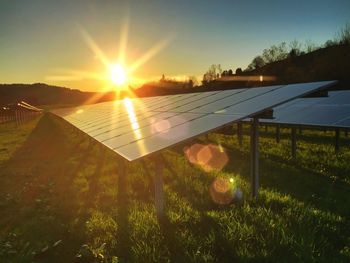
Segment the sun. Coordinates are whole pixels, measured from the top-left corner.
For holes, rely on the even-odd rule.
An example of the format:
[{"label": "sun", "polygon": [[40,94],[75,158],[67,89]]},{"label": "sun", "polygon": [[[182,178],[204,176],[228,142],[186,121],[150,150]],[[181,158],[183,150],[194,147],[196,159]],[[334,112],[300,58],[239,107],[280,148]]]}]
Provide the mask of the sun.
[{"label": "sun", "polygon": [[110,78],[113,84],[118,85],[124,85],[127,81],[127,76],[126,72],[124,68],[121,64],[111,64],[109,67]]}]

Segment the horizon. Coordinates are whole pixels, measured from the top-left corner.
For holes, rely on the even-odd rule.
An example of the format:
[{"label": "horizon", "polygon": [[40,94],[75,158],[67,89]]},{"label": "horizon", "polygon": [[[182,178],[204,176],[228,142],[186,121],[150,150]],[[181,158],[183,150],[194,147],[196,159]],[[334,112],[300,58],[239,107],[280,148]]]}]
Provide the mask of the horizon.
[{"label": "horizon", "polygon": [[106,80],[100,77],[109,70],[103,63],[100,52],[112,63],[120,62],[134,69],[129,77],[131,86],[158,79],[164,74],[170,78],[193,76],[200,78],[211,64],[221,64],[222,69],[246,68],[253,58],[272,45],[296,40],[302,43],[310,41],[320,46],[329,39],[333,39],[342,27],[349,22],[348,13],[350,1],[311,1],[307,3],[275,2],[269,5],[256,1],[242,3],[227,1],[218,4],[193,1],[189,3],[182,1],[176,3],[156,1],[151,2],[109,1],[97,3],[93,1],[60,2],[35,0],[30,2],[22,1],[14,1],[3,3],[0,12],[0,33],[3,37],[0,46],[2,58],[0,64],[0,83],[42,83],[86,91],[108,91]]}]

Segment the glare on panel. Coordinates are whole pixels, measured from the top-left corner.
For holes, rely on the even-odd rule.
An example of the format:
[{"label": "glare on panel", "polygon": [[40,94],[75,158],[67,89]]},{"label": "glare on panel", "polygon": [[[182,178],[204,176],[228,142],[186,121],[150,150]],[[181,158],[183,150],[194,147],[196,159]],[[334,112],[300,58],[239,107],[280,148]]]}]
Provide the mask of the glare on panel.
[{"label": "glare on panel", "polygon": [[66,109],[59,109],[52,112],[61,117],[82,131],[128,160],[132,161],[149,155],[213,130],[254,115],[294,99],[334,84],[335,82],[325,81],[327,82],[306,83],[255,88],[247,88],[219,91],[161,96],[154,97],[126,99]]}]

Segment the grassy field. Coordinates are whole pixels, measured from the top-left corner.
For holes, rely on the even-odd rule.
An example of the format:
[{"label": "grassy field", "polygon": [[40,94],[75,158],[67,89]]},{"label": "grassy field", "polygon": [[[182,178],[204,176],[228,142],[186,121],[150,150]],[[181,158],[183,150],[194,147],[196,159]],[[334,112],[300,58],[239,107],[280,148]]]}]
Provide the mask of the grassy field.
[{"label": "grassy field", "polygon": [[[0,262],[350,262],[350,138],[341,137],[341,153],[335,156],[332,132],[304,130],[298,137],[298,151],[296,160],[292,160],[290,151],[289,130],[282,128],[282,139],[278,145],[275,141],[272,127],[267,132],[261,127],[260,155],[261,187],[259,202],[253,201],[249,196],[249,137],[245,134],[243,148],[239,147],[235,135],[210,134],[207,138],[202,137],[192,143],[214,143],[223,147],[230,161],[220,170],[205,171],[201,165],[190,164],[183,153],[183,146],[163,153],[166,164],[165,174],[166,218],[159,224],[154,208],[153,163],[147,160],[127,165],[127,177],[120,176],[120,163],[116,154],[95,142],[66,123],[50,114],[46,114],[17,128],[12,124],[0,125]],[[240,192],[230,204],[218,204],[211,191],[213,181],[218,178],[230,183],[230,189],[235,193]],[[248,126],[244,130],[248,135]]]}]

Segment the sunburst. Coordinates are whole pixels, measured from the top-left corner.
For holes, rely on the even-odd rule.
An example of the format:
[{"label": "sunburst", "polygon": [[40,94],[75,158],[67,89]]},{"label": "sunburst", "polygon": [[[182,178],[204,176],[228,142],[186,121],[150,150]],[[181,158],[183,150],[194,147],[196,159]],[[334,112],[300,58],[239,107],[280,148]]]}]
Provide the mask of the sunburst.
[{"label": "sunburst", "polygon": [[[130,97],[134,96],[133,92],[129,85],[135,82],[139,82],[139,79],[132,75],[136,70],[140,68],[165,47],[172,39],[174,35],[170,35],[158,42],[132,63],[131,62],[129,67],[126,63],[127,52],[126,51],[128,36],[128,20],[123,25],[120,33],[119,58],[115,60],[108,58],[90,34],[80,26],[78,26],[80,32],[87,45],[105,68],[104,72],[92,72],[77,70],[64,70],[63,74],[46,77],[48,80],[71,81],[78,81],[84,79],[99,80],[105,85],[101,90],[102,92],[115,91],[117,99],[122,91]],[[101,94],[89,99],[86,103],[93,103],[99,100]]]}]

